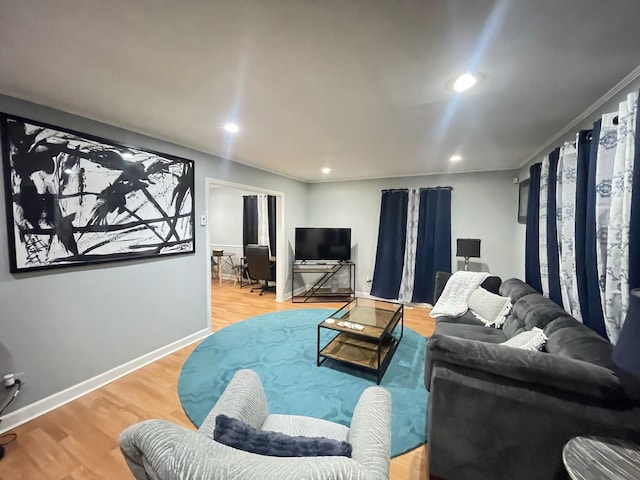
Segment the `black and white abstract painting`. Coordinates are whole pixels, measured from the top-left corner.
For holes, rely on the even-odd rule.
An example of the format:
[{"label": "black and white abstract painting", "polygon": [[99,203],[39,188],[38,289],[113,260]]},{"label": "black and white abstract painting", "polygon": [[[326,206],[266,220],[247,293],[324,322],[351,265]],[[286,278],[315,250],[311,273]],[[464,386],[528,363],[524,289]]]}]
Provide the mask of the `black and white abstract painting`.
[{"label": "black and white abstract painting", "polygon": [[9,115],[3,114],[0,120],[2,131],[2,153],[4,169],[10,263],[11,273],[164,255],[193,253],[195,249],[194,232],[194,164],[189,160],[121,145],[96,137]]}]

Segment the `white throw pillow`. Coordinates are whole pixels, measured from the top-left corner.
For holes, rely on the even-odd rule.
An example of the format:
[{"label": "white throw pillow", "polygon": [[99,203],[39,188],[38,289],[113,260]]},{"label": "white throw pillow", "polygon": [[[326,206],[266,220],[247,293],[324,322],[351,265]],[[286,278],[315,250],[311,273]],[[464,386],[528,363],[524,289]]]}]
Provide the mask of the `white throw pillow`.
[{"label": "white throw pillow", "polygon": [[468,302],[469,309],[487,326],[491,326],[497,328],[501,328],[511,310],[512,305],[509,297],[504,297],[492,293],[479,286],[471,295]]},{"label": "white throw pillow", "polygon": [[534,351],[538,351],[542,349],[548,339],[541,328],[535,327],[528,331],[522,332],[499,345],[502,345]]}]

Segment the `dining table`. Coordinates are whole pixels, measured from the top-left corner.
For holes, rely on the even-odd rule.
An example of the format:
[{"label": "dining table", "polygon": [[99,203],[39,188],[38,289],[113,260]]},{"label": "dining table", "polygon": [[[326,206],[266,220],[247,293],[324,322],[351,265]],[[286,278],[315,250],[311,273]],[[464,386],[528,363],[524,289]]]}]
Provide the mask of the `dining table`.
[{"label": "dining table", "polygon": [[220,287],[222,284],[222,268],[223,264],[227,265],[232,268],[234,267],[234,258],[236,254],[231,252],[227,253],[223,251],[217,251],[214,253],[212,253],[212,258],[216,259],[216,274],[218,281]]}]

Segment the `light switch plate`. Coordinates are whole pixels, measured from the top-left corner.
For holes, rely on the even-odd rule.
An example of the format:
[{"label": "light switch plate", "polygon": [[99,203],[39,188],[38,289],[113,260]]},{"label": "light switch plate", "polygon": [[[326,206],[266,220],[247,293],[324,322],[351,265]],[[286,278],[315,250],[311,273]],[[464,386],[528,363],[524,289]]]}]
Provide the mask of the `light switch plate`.
[{"label": "light switch plate", "polygon": [[207,220],[205,215],[201,215],[200,220],[200,225],[202,226],[206,226],[206,220]]}]

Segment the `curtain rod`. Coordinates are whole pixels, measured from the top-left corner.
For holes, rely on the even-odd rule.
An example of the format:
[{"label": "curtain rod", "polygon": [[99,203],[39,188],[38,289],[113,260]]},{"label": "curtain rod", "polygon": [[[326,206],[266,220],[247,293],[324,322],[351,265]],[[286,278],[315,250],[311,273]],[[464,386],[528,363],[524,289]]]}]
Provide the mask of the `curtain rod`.
[{"label": "curtain rod", "polygon": [[[449,186],[439,186],[435,187],[413,187],[411,188],[416,188],[420,190],[426,190],[430,189],[435,190],[441,189],[442,190],[449,190],[453,191],[453,187]],[[393,192],[404,192],[409,190],[409,188],[399,188],[397,189],[384,189],[383,188],[382,193]]]},{"label": "curtain rod", "polygon": [[[586,140],[591,141],[593,137],[593,131],[594,130],[590,129],[579,130],[578,135],[579,135],[585,132],[585,136]],[[563,145],[572,145],[573,147],[577,147],[578,143],[576,140],[572,140],[574,141],[565,141]],[[563,147],[556,147],[549,155],[554,152],[561,149]]]}]

